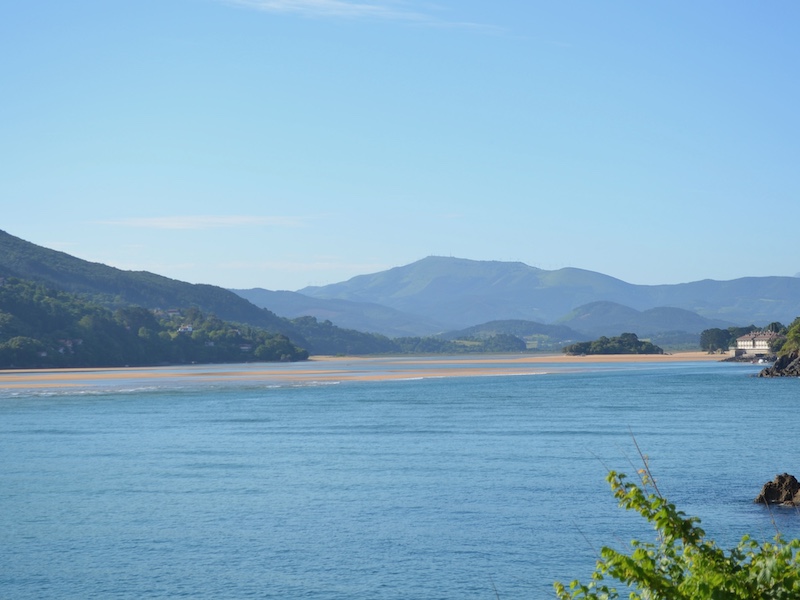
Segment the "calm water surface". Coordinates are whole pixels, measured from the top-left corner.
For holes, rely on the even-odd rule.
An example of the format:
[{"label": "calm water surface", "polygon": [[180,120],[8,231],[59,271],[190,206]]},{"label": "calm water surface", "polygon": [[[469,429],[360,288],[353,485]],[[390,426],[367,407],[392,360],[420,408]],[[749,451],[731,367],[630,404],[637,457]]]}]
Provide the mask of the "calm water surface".
[{"label": "calm water surface", "polygon": [[[78,381],[69,389],[12,389],[0,391],[0,598],[29,598],[477,598],[504,598],[553,598],[552,581],[588,577],[600,546],[626,547],[632,536],[649,536],[648,527],[616,507],[604,479],[608,467],[634,474],[639,465],[631,434],[648,455],[662,491],[685,512],[700,516],[709,535],[732,547],[745,532],[766,540],[776,533],[772,518],[786,535],[800,538],[800,516],[791,510],[769,511],[751,503],[765,481],[784,471],[800,475],[794,448],[800,381],[753,379],[757,366],[714,363],[598,365],[578,372],[553,364],[545,374],[496,377],[428,378],[398,381],[298,381],[291,383],[237,379]],[[382,369],[366,363],[353,368]]]}]

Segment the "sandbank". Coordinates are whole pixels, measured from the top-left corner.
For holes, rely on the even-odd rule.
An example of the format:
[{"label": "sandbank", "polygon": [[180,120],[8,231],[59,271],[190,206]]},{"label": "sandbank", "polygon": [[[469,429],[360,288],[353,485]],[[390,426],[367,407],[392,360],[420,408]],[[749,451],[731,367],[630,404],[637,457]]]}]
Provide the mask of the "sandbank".
[{"label": "sandbank", "polygon": [[[586,355],[582,356],[561,354],[505,355],[480,355],[474,358],[467,355],[455,357],[450,356],[439,358],[434,355],[421,358],[410,356],[387,357],[401,360],[406,364],[422,363],[427,364],[475,364],[498,363],[508,364],[512,362],[529,364],[546,363],[572,364],[611,363],[668,362],[719,362],[731,355],[721,354],[710,354],[704,351],[692,351],[668,354]],[[383,357],[331,356],[312,356],[308,362],[318,362],[352,360],[381,360]]]},{"label": "sandbank", "polygon": [[722,361],[724,355],[701,352],[682,352],[662,355],[595,355],[591,356],[543,355],[491,355],[438,357],[398,356],[390,357],[316,356],[302,363],[261,363],[242,365],[208,365],[87,369],[16,370],[0,371],[0,390],[55,388],[66,388],[90,385],[114,385],[128,382],[132,385],[153,384],[170,381],[174,383],[238,381],[249,382],[301,383],[359,381],[381,381],[432,378],[459,377],[540,375],[556,370],[560,372],[578,371],[602,364],[689,362]]}]

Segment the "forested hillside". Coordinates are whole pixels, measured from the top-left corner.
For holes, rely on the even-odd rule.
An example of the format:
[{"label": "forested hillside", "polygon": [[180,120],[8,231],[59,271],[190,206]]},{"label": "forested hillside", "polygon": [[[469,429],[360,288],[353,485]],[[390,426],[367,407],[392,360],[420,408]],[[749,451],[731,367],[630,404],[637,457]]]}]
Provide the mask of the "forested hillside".
[{"label": "forested hillside", "polygon": [[286,336],[243,325],[235,325],[205,314],[195,308],[182,311],[156,312],[140,307],[124,307],[113,311],[70,294],[14,278],[5,278],[0,286],[0,368],[100,367],[259,361],[293,361],[306,359],[309,353],[290,342]]},{"label": "forested hillside", "polygon": [[[42,247],[0,231],[0,277],[16,277],[22,280],[31,281],[51,289],[74,294],[88,304],[105,307],[111,311],[133,307],[140,307],[153,311],[182,310],[197,309],[208,315],[288,337],[292,343],[314,354],[329,354],[392,352],[395,346],[383,344],[384,338],[303,319],[297,323],[278,316],[266,309],[258,307],[235,293],[213,285],[185,283],[148,272],[126,271],[76,258],[67,254]],[[313,342],[304,336],[309,334]]]},{"label": "forested hillside", "polygon": [[265,309],[261,309],[234,293],[217,286],[202,284],[191,284],[144,271],[127,271],[83,260],[64,253],[42,247],[0,231],[0,276],[11,276],[45,285],[49,288],[78,294],[95,303],[112,309],[134,305],[152,309],[160,309],[196,307],[205,312],[226,320],[247,324],[294,337],[292,329],[286,320]]},{"label": "forested hillside", "polygon": [[[155,310],[134,306],[125,306],[112,310],[75,295],[16,278],[1,278],[0,283],[0,369],[17,368],[102,367],[267,361],[294,361],[307,359],[310,353],[291,342],[285,335],[246,325],[227,322],[192,307],[187,309]],[[312,342],[318,354],[373,354],[495,352],[519,352],[527,349],[524,341],[512,335],[500,334],[479,339],[467,337],[456,340],[433,338],[400,338],[392,340],[383,336],[338,328],[326,321],[321,323],[312,317],[302,317],[290,323]]]}]

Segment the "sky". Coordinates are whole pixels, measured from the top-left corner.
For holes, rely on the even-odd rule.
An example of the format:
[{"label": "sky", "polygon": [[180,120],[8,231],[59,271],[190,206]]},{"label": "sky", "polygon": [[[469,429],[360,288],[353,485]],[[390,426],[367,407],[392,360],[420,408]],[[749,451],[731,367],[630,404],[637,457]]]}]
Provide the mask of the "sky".
[{"label": "sky", "polygon": [[795,229],[800,221],[800,4],[793,0],[762,2],[727,0],[672,1],[278,0],[10,0],[0,4],[0,230],[83,259],[131,270],[146,270],[180,280],[236,288],[296,290],[404,265],[431,255],[525,263],[545,270],[574,267],[596,271],[639,285],[774,275],[793,276],[800,272]]}]

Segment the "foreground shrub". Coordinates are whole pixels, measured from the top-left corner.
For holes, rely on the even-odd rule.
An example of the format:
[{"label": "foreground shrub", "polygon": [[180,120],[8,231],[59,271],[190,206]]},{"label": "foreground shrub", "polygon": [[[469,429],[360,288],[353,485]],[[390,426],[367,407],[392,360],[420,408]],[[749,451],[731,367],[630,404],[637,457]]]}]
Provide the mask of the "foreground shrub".
[{"label": "foreground shrub", "polygon": [[661,495],[648,469],[643,469],[641,486],[627,481],[625,475],[611,471],[607,479],[621,507],[637,512],[655,527],[657,534],[655,542],[632,541],[630,555],[603,547],[595,570],[587,586],[575,580],[567,587],[558,581],[554,585],[559,600],[582,599],[612,600],[621,597],[617,589],[608,585],[606,578],[622,583],[627,596],[635,600],[721,600],[746,599],[797,600],[800,596],[800,540],[785,541],[779,533],[772,542],[760,544],[746,535],[733,550],[725,552],[705,536],[697,517],[687,517]]}]

